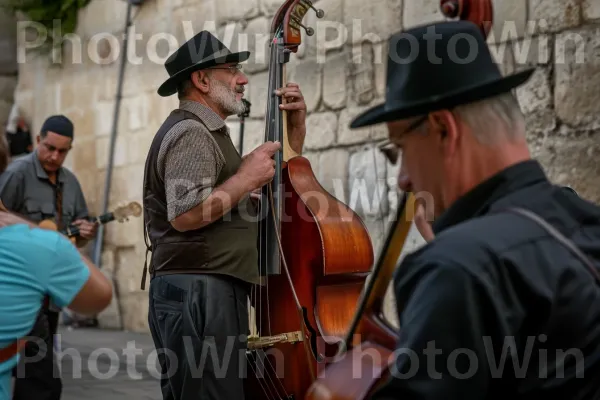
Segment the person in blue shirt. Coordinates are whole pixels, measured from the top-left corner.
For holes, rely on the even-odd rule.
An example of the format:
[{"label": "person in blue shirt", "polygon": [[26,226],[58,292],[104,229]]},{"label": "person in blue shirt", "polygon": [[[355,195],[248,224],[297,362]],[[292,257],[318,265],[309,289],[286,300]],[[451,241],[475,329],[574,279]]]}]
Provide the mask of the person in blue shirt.
[{"label": "person in blue shirt", "polygon": [[[91,262],[86,259],[66,237],[54,231],[42,229],[10,213],[0,211],[0,351],[15,343],[16,339],[26,337],[31,330],[46,295],[56,304],[62,307],[67,307],[76,312],[90,315],[100,312],[110,304],[112,297],[112,287],[109,281]],[[11,400],[11,384],[12,372],[23,353],[0,361],[0,400]],[[43,342],[41,351],[52,350],[52,338],[45,338]],[[26,357],[36,357],[27,353]]]}]

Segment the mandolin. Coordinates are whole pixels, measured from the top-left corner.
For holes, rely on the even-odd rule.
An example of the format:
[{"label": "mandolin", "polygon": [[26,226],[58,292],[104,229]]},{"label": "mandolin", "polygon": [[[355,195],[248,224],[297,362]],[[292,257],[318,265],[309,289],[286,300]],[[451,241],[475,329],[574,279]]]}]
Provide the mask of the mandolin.
[{"label": "mandolin", "polygon": [[[97,217],[89,218],[89,222],[94,222],[100,224],[105,224],[114,221],[122,222],[127,221],[130,216],[138,217],[141,215],[142,209],[141,205],[137,202],[130,202],[129,204],[115,208],[113,211],[106,213]],[[41,228],[58,231],[69,238],[73,243],[79,236],[79,228],[77,225],[71,224],[64,229],[58,230],[56,223],[53,219],[47,219],[42,221],[37,225]]]}]

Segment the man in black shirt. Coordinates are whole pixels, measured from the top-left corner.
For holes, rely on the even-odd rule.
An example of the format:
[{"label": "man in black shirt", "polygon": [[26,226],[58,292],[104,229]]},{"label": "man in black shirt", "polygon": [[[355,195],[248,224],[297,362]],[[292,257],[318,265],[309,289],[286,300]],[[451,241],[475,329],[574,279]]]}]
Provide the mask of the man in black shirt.
[{"label": "man in black shirt", "polygon": [[10,151],[10,156],[13,158],[28,154],[33,151],[33,144],[30,131],[23,117],[18,117],[18,121],[15,128],[15,132],[7,130],[6,135]]},{"label": "man in black shirt", "polygon": [[[597,270],[600,263],[600,208],[549,181],[538,161],[533,160],[527,147],[525,120],[511,91],[529,79],[532,69],[502,77],[477,26],[461,21],[421,26],[390,38],[386,103],[364,112],[351,125],[355,128],[386,122],[390,140],[401,154],[401,189],[430,195],[434,199],[432,233],[427,244],[403,259],[393,281],[401,330],[389,381],[371,398],[411,400],[416,399],[600,399],[600,281]],[[543,220],[568,239],[561,238],[543,225]],[[523,215],[511,210],[516,207],[536,213]]]}]

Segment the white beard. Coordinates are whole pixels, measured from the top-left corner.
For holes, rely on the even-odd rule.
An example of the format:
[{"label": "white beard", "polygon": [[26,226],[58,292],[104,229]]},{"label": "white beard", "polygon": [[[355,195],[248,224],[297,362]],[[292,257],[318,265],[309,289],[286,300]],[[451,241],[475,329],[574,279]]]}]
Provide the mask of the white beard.
[{"label": "white beard", "polygon": [[[232,115],[237,115],[243,113],[245,110],[245,106],[243,102],[236,99],[237,91],[231,89],[226,85],[220,81],[211,77],[210,82],[212,90],[211,93],[211,99],[221,108],[223,112]],[[243,91],[243,88],[239,89]]]}]

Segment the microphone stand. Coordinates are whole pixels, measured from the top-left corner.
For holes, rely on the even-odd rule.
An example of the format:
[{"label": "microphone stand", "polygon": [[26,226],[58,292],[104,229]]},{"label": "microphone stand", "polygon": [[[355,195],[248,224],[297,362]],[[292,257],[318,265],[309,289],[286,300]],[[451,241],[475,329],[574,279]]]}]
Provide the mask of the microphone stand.
[{"label": "microphone stand", "polygon": [[249,101],[244,98],[242,98],[242,102],[244,103],[245,107],[245,111],[239,114],[238,115],[240,119],[240,130],[239,143],[238,150],[240,154],[241,155],[242,155],[243,149],[244,129],[245,125],[245,117],[249,117],[251,104]]}]

